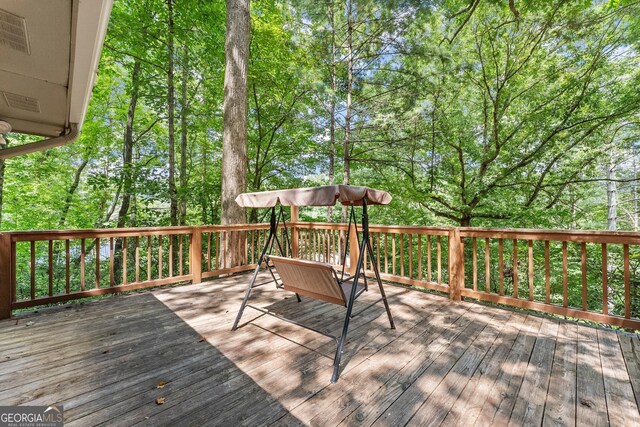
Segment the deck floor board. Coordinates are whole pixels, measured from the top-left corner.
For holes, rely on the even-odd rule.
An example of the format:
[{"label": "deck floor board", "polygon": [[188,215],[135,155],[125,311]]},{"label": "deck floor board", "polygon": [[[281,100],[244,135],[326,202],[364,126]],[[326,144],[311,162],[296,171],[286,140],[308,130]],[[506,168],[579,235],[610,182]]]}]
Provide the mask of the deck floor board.
[{"label": "deck floor board", "polygon": [[[0,322],[0,405],[64,405],[67,426],[113,425],[263,425],[286,426],[317,425],[553,425],[640,425],[640,342],[637,335],[468,302],[454,303],[443,297],[389,285],[385,286],[397,328],[391,331],[382,304],[375,305],[352,320],[338,384],[330,384],[335,342],[329,338],[247,308],[240,329],[230,332],[248,277],[245,273],[201,284],[182,286],[47,309]],[[336,335],[340,332],[345,308],[304,299],[300,304],[289,294],[272,286],[261,286],[252,297],[253,304]],[[380,297],[374,287],[357,302],[362,307]],[[164,404],[155,404],[158,397],[164,398]]]}]

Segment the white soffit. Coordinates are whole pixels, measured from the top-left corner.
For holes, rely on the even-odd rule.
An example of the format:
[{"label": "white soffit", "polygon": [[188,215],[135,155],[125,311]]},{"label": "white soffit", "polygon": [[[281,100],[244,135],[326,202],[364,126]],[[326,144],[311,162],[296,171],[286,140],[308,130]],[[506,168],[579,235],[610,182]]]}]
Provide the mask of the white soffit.
[{"label": "white soffit", "polygon": [[0,119],[11,123],[14,132],[48,136],[58,136],[68,131],[70,123],[82,123],[89,102],[113,0],[0,0]]}]

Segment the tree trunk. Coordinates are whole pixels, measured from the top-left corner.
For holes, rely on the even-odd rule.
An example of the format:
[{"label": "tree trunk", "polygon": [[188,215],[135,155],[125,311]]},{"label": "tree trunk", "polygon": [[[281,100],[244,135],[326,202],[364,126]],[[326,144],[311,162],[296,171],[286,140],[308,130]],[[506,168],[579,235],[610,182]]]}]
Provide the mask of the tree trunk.
[{"label": "tree trunk", "polygon": [[67,217],[67,215],[72,203],[73,197],[79,185],[80,179],[83,171],[87,165],[89,161],[87,156],[81,163],[76,171],[74,175],[74,179],[71,184],[68,190],[62,210],[60,219],[59,224],[60,229],[64,229]]},{"label": "tree trunk", "polygon": [[131,95],[127,115],[127,119],[123,144],[123,160],[122,171],[123,193],[121,205],[118,213],[117,228],[125,227],[128,217],[133,186],[133,144],[134,146],[133,131],[136,108],[139,95],[139,82],[141,65],[139,61],[135,61],[132,73],[131,82]]},{"label": "tree trunk", "polygon": [[207,167],[208,157],[208,139],[204,137],[203,142],[201,160],[201,180],[200,189],[201,219],[202,224],[208,224],[208,214],[210,206],[209,202],[209,198],[207,194],[207,188],[206,181],[208,173]]},{"label": "tree trunk", "polygon": [[[3,195],[4,179],[5,173],[6,163],[5,159],[0,159],[0,227],[2,223],[3,201]],[[6,145],[0,145],[0,150],[6,149],[9,144],[9,140],[5,137],[6,142],[7,141]]]},{"label": "tree trunk", "polygon": [[615,181],[612,180],[615,178],[615,165],[612,160],[609,165],[606,166],[607,190],[607,200],[608,212],[607,225],[609,231],[617,231],[617,185]]},{"label": "tree trunk", "polygon": [[632,223],[633,231],[638,231],[639,225],[638,203],[637,180],[637,154],[634,149],[632,153],[633,170],[632,193],[633,210],[632,215]]},{"label": "tree trunk", "polygon": [[226,0],[225,72],[224,83],[222,172],[222,183],[221,187],[222,203],[221,224],[235,224],[245,222],[245,210],[235,203],[235,197],[246,190],[247,160],[247,81],[250,27],[250,0]]},{"label": "tree trunk", "polygon": [[[129,222],[129,214],[133,189],[133,184],[134,180],[133,173],[134,166],[133,157],[133,149],[134,143],[133,132],[137,102],[139,97],[139,89],[141,65],[139,61],[135,60],[131,78],[131,93],[123,142],[122,189],[122,200],[118,214],[116,228],[124,228]],[[122,277],[123,253],[123,238],[116,238],[114,248],[114,279]]]},{"label": "tree trunk", "polygon": [[[337,77],[336,54],[336,40],[335,27],[334,2],[330,0],[329,7],[329,14],[331,22],[331,90],[330,113],[330,134],[329,167],[329,185],[334,185],[335,183],[334,171],[335,167],[335,124],[336,102]],[[328,206],[327,211],[327,220],[330,224],[332,221],[332,206]]]},{"label": "tree trunk", "polygon": [[[347,36],[347,59],[348,61],[346,105],[345,118],[345,131],[343,149],[344,168],[343,177],[343,184],[348,185],[350,181],[350,148],[352,101],[353,79],[353,32],[352,9],[352,2],[349,0],[347,2],[347,17],[348,21]],[[343,205],[342,212],[342,222],[347,222],[347,208]]]},{"label": "tree trunk", "polygon": [[167,96],[168,118],[168,148],[169,166],[168,187],[170,202],[170,222],[172,226],[178,225],[178,207],[176,186],[175,179],[175,102],[174,61],[174,37],[175,33],[174,24],[173,0],[166,0],[168,9],[168,26],[167,43],[168,57],[167,80]]},{"label": "tree trunk", "polygon": [[187,108],[188,98],[189,60],[189,53],[188,46],[184,45],[184,51],[181,89],[181,132],[180,163],[180,183],[179,212],[179,225],[186,225],[186,219],[187,201],[186,197],[188,180],[187,169],[187,148],[188,126],[188,106]]}]

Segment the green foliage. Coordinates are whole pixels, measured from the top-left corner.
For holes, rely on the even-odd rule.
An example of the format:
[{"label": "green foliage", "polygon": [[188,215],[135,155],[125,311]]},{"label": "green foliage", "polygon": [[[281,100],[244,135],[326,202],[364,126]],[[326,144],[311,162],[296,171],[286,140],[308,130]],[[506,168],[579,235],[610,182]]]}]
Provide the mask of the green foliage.
[{"label": "green foliage", "polygon": [[[328,183],[329,153],[329,107],[333,101],[337,106],[335,166],[336,182],[341,182],[346,94],[347,5],[351,5],[354,80],[350,146],[351,183],[386,188],[395,197],[389,209],[371,209],[372,221],[382,223],[575,228],[605,228],[608,220],[605,171],[612,166],[618,193],[618,228],[637,229],[637,155],[640,73],[638,4],[628,1],[590,2],[520,1],[513,11],[506,1],[483,1],[473,8],[467,0],[412,1],[402,0],[333,2],[256,0],[252,2],[252,30],[249,73],[248,182],[250,191]],[[132,196],[125,223],[132,226],[169,224],[167,97],[167,9],[164,0],[123,0],[115,3],[91,104],[80,140],[70,146],[9,160],[5,172],[1,229],[109,227],[115,225],[125,190]],[[186,0],[175,3],[176,145],[184,117],[186,141],[184,176],[178,176],[177,198],[185,203],[187,224],[218,223],[220,215],[220,175],[224,65],[225,3]],[[135,63],[140,65],[139,95],[132,126],[133,160],[125,164],[123,150]],[[309,218],[324,220],[325,210],[308,211]],[[335,92],[331,86],[333,64],[337,81]],[[249,212],[248,220],[257,221],[258,214]],[[180,96],[183,83],[187,98]],[[11,135],[12,145],[21,139]],[[184,156],[176,151],[178,164]]]}]

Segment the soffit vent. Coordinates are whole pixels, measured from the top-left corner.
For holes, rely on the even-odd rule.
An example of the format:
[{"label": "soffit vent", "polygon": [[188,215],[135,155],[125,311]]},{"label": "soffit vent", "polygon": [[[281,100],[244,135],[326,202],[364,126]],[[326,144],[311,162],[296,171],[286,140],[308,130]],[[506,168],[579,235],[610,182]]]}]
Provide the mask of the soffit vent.
[{"label": "soffit vent", "polygon": [[0,45],[4,45],[23,53],[30,54],[30,50],[26,23],[25,19],[2,9],[0,9]]},{"label": "soffit vent", "polygon": [[2,92],[5,100],[10,107],[27,111],[31,112],[40,113],[40,108],[39,101],[35,98],[15,94],[7,92]]}]

